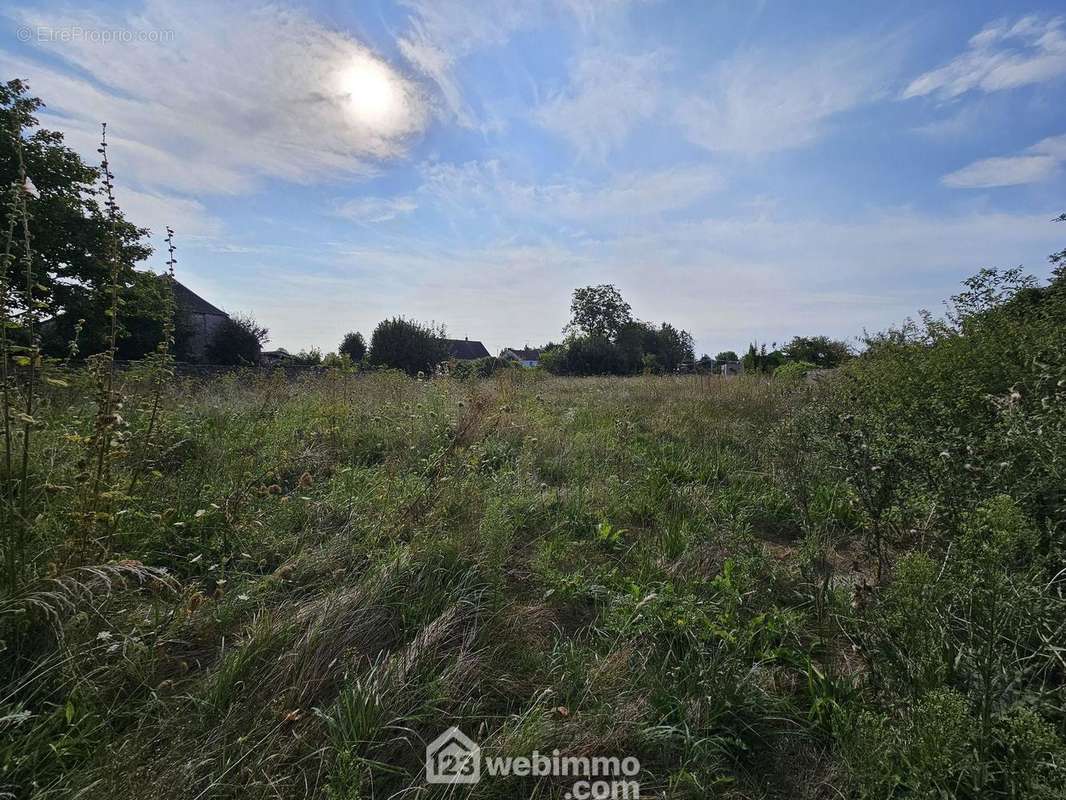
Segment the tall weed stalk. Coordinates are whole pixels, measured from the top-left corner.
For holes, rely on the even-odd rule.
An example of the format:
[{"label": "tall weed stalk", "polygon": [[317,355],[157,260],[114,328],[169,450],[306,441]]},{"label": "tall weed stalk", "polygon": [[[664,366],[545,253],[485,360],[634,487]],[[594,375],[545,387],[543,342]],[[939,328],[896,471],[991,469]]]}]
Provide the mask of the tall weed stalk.
[{"label": "tall weed stalk", "polygon": [[[4,543],[7,590],[14,592],[18,587],[25,564],[27,542],[31,525],[31,506],[33,495],[30,485],[30,467],[38,373],[41,361],[36,327],[39,304],[36,295],[29,205],[30,185],[23,156],[21,124],[16,120],[10,133],[17,163],[17,179],[10,189],[8,208],[9,225],[6,231],[0,292],[0,356],[3,386],[4,492]],[[12,290],[12,278],[15,261],[16,235],[21,232],[20,264],[25,294],[20,315]],[[18,331],[19,341],[12,338],[13,331]]]}]

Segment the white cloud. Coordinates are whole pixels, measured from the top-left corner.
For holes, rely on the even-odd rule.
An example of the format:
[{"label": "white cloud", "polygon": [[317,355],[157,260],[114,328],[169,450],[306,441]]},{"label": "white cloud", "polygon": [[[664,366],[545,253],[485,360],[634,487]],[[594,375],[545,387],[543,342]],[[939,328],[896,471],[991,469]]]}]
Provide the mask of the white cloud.
[{"label": "white cloud", "polygon": [[175,230],[183,240],[190,238],[208,238],[220,235],[222,228],[221,223],[209,214],[202,203],[191,199],[165,194],[138,191],[123,185],[115,185],[115,196],[125,216],[139,226],[150,228],[157,237],[157,242],[167,226]]},{"label": "white cloud", "polygon": [[457,64],[471,53],[483,48],[503,45],[515,31],[532,23],[539,13],[539,5],[531,0],[510,0],[504,3],[488,4],[466,0],[405,0],[404,4],[411,12],[408,30],[398,38],[397,44],[404,57],[436,85],[444,102],[444,111],[463,126],[476,127],[474,112],[468,107],[461,85],[453,73]]},{"label": "white cloud", "polygon": [[563,18],[565,25],[576,21],[581,33],[592,33],[605,26],[605,20],[623,12],[633,3],[647,0],[510,0],[504,3],[486,0],[402,0],[410,13],[407,30],[396,40],[402,55],[437,87],[445,115],[466,127],[486,129],[497,124],[479,119],[467,96],[468,92],[455,72],[463,60],[474,53],[505,45],[517,31],[537,27]]},{"label": "white cloud", "polygon": [[580,155],[602,159],[612,150],[623,144],[634,127],[652,116],[659,106],[662,89],[661,76],[667,68],[668,58],[660,52],[629,55],[600,48],[584,52],[573,67],[570,86],[564,91],[554,95],[536,110],[535,117],[545,127],[569,140]]},{"label": "white cloud", "polygon": [[[122,180],[132,175],[145,187],[192,192],[234,193],[249,190],[262,176],[301,182],[336,176],[369,173],[377,161],[403,155],[408,139],[422,131],[428,118],[417,86],[355,39],[323,27],[300,13],[273,6],[187,2],[180,7],[157,0],[150,0],[140,12],[99,16],[82,10],[23,12],[17,21],[34,29],[172,31],[165,41],[96,41],[85,37],[69,41],[39,41],[37,47],[74,70],[65,72],[36,61],[0,56],[4,71],[29,77],[34,92],[44,98],[52,112],[44,119],[61,127],[84,155],[91,146],[94,161],[98,121],[105,118],[113,135],[113,158]],[[352,81],[353,70],[366,79]]]},{"label": "white cloud", "polygon": [[687,208],[700,199],[722,188],[725,182],[716,169],[704,164],[689,164],[661,170],[624,171],[600,182],[573,180],[525,183],[506,176],[498,161],[458,163],[427,164],[423,169],[425,180],[420,192],[455,209],[479,215],[486,210],[519,218],[576,222],[623,222]]},{"label": "white cloud", "polygon": [[728,151],[752,154],[783,150],[808,145],[822,135],[830,118],[871,101],[881,94],[888,74],[895,65],[894,51],[890,40],[849,39],[806,54],[793,54],[785,61],[778,55],[748,52],[725,62],[702,81],[700,92],[679,98],[675,115],[691,141],[712,151]]},{"label": "white cloud", "polygon": [[933,95],[943,98],[953,98],[972,90],[993,92],[1051,80],[1066,74],[1066,36],[1063,18],[1044,19],[1034,16],[1027,16],[1012,24],[1002,21],[991,24],[970,39],[967,49],[953,60],[914,79],[901,94],[905,98]]},{"label": "white cloud", "polygon": [[1056,174],[1066,157],[1066,134],[1045,139],[1029,148],[1021,155],[981,159],[942,177],[942,183],[953,188],[987,188],[1034,183],[1048,180]]},{"label": "white cloud", "polygon": [[358,222],[366,224],[372,224],[386,222],[410,214],[418,208],[418,203],[414,198],[406,196],[388,198],[374,197],[362,197],[349,200],[342,203],[338,206],[335,213],[339,216]]}]

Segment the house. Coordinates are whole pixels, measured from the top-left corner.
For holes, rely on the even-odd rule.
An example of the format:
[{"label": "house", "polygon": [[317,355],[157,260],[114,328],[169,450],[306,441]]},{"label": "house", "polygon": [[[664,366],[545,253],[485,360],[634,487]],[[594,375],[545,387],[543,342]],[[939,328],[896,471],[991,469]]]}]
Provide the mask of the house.
[{"label": "house", "polygon": [[538,366],[540,358],[540,349],[530,348],[528,345],[523,348],[506,348],[500,352],[500,357],[506,360],[518,362],[524,367],[534,367]]},{"label": "house", "polygon": [[206,349],[214,333],[229,317],[225,312],[214,306],[178,281],[173,281],[173,294],[177,315],[184,339],[185,356],[192,361],[204,361]]},{"label": "house", "polygon": [[453,339],[443,339],[448,351],[449,359],[453,360],[462,361],[473,360],[490,357],[490,353],[480,341],[470,341],[467,337],[461,340]]},{"label": "house", "polygon": [[259,364],[262,366],[271,367],[283,365],[291,361],[291,354],[283,348],[269,351],[264,351],[260,353]]},{"label": "house", "polygon": [[[183,284],[174,279],[173,292],[177,348],[176,353],[180,361],[204,362],[207,346],[215,332],[229,317],[226,313],[205,300]],[[151,325],[153,318],[140,314],[137,306],[129,306],[120,313],[127,334],[120,338],[118,351],[122,359],[139,359],[154,349],[158,339],[158,328]],[[65,352],[72,337],[73,320],[77,315],[68,311],[62,311],[56,315],[42,322],[40,328],[46,351]],[[148,282],[155,278],[162,282],[163,277],[150,272],[140,272],[137,277]]]}]

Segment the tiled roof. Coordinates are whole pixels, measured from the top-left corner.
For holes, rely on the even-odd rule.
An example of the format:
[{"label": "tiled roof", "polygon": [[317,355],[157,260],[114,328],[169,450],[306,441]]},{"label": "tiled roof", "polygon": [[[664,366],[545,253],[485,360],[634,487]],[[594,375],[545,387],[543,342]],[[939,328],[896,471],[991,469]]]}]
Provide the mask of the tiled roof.
[{"label": "tiled roof", "polygon": [[489,357],[490,353],[480,341],[473,341],[466,339],[461,340],[451,339],[445,339],[444,341],[448,349],[450,358],[461,360],[470,360]]}]

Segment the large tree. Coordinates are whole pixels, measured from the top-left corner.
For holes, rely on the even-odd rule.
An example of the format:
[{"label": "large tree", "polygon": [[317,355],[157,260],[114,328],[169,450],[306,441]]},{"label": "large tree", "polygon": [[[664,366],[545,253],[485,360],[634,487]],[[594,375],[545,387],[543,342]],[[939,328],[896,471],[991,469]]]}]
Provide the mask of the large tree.
[{"label": "large tree", "polygon": [[613,285],[599,285],[575,289],[571,305],[571,320],[565,328],[564,332],[579,333],[589,336],[602,337],[613,341],[623,326],[632,321],[631,306],[625,302],[620,293]]},{"label": "large tree", "polygon": [[444,340],[444,329],[397,317],[379,322],[371,337],[369,359],[371,364],[399,369],[413,376],[419,372],[429,373],[448,358],[448,352]]},{"label": "large tree", "polygon": [[[110,267],[107,255],[111,225],[98,190],[99,169],[84,163],[79,155],[66,146],[61,133],[40,128],[35,114],[45,104],[30,94],[28,84],[16,79],[0,85],[0,186],[8,186],[19,179],[18,151],[19,143],[27,176],[36,191],[27,197],[35,275],[35,299],[44,302],[46,314],[71,310],[86,318],[86,325],[101,317],[106,306]],[[145,259],[152,251],[146,241],[147,232],[124,219],[119,210],[115,228],[119,244],[120,280],[128,307],[145,285],[134,278],[133,265]],[[19,279],[9,280],[14,303],[25,303],[25,282]],[[0,204],[0,232],[6,232],[10,222],[8,209]],[[17,262],[10,269],[21,269]]]}]

